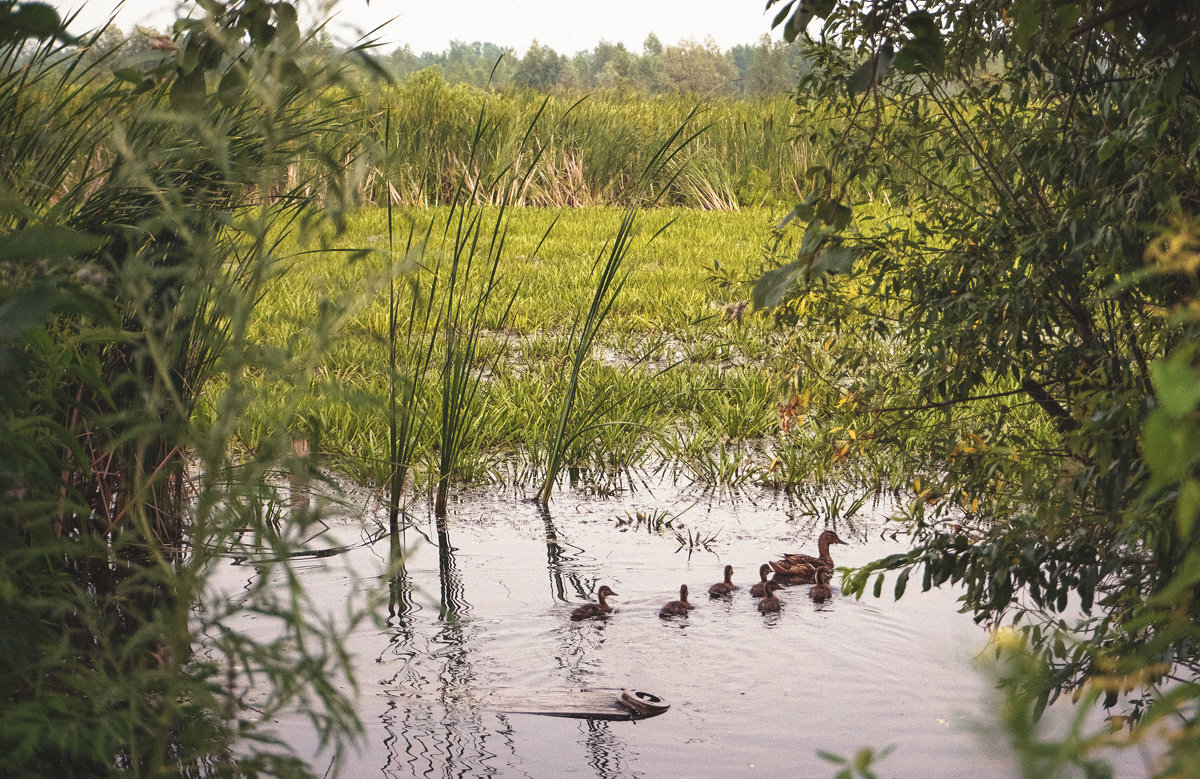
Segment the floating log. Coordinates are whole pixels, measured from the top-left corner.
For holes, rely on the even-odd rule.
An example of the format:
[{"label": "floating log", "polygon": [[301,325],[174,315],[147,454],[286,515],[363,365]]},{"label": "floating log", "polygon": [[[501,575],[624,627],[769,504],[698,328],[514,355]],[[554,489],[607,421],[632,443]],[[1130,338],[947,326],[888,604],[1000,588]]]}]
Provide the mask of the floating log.
[{"label": "floating log", "polygon": [[501,712],[601,720],[628,720],[643,719],[663,714],[670,705],[659,696],[644,691],[617,688],[550,689],[495,688],[490,690],[458,690],[448,689],[441,693],[391,691],[387,694],[392,697],[429,703],[467,705]]}]

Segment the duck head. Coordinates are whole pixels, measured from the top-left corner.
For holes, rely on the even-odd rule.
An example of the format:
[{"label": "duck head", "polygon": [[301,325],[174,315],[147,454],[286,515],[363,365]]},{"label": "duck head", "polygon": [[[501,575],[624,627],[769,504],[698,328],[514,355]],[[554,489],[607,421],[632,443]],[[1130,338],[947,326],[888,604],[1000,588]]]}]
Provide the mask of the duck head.
[{"label": "duck head", "polygon": [[821,533],[818,539],[818,545],[841,544],[848,544],[841,539],[835,531],[831,530],[826,530]]}]

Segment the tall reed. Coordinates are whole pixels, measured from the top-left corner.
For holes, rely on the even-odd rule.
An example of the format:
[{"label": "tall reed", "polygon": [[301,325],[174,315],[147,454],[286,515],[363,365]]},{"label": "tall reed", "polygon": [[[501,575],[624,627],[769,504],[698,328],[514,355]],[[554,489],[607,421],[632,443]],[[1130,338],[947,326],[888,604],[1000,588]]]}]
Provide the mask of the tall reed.
[{"label": "tall reed", "polygon": [[[444,83],[436,70],[428,70],[400,86],[380,86],[353,100],[366,137],[377,137],[385,131],[387,107],[391,110],[390,130],[392,154],[377,166],[378,177],[364,180],[363,201],[382,205],[389,193],[401,204],[426,206],[452,203],[462,173],[494,179],[502,169],[517,172],[526,183],[510,204],[552,207],[625,204],[637,197],[657,142],[686,120],[694,104],[685,97],[673,95],[649,96],[603,90],[585,94],[562,92],[543,93],[513,88],[487,91],[465,85]],[[781,95],[773,98],[714,98],[704,107],[710,129],[684,152],[680,160],[689,162],[688,176],[673,180],[673,171],[662,169],[654,172],[655,188],[665,188],[660,204],[725,210],[765,202],[788,202],[809,192],[802,173],[812,162],[808,135],[818,128],[808,127],[802,137],[791,124],[796,102]],[[484,148],[472,148],[475,116],[485,104],[498,128]],[[500,193],[487,187],[476,195],[498,205]]]},{"label": "tall reed", "polygon": [[[575,415],[581,372],[592,356],[592,351],[603,324],[629,276],[629,269],[624,267],[634,238],[637,218],[644,203],[652,205],[663,197],[673,182],[686,171],[686,163],[679,160],[684,152],[707,128],[703,128],[684,136],[697,113],[695,108],[669,137],[658,145],[642,173],[639,184],[644,199],[634,201],[624,212],[620,225],[611,243],[599,252],[593,269],[594,285],[592,299],[587,311],[576,315],[567,340],[567,351],[571,358],[569,370],[566,376],[556,424],[550,433],[546,445],[546,474],[538,496],[543,505],[547,504],[572,442],[595,428],[596,406],[587,407],[581,415]],[[655,187],[664,171],[673,171],[665,186]]]}]

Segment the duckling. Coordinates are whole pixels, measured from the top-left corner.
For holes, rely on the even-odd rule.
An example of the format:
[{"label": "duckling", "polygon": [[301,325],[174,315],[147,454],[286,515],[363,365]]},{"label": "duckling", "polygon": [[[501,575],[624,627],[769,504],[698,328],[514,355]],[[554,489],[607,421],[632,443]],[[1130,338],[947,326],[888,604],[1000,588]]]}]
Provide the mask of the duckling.
[{"label": "duckling", "polygon": [[832,598],[832,591],[828,583],[830,577],[830,573],[827,568],[817,568],[816,583],[809,591],[808,596],[816,603],[820,603]]},{"label": "duckling", "polygon": [[762,614],[779,612],[782,605],[780,599],[774,595],[775,591],[782,587],[777,582],[769,581],[766,587],[767,593],[759,602],[757,608]]},{"label": "duckling", "polygon": [[751,596],[757,598],[762,597],[768,593],[768,576],[772,570],[769,564],[765,563],[760,566],[759,572],[760,574],[760,582],[755,584],[750,591]]},{"label": "duckling", "polygon": [[659,613],[660,617],[679,616],[685,616],[695,607],[687,601],[688,588],[685,583],[680,589],[680,598],[676,601],[670,601],[661,608]]},{"label": "duckling", "polygon": [[724,581],[713,585],[708,590],[710,597],[719,597],[729,594],[738,588],[732,582],[733,567],[727,564],[724,569]]},{"label": "duckling", "polygon": [[824,567],[833,570],[834,564],[829,549],[830,545],[847,543],[839,538],[836,532],[832,530],[827,530],[822,532],[818,538],[818,545],[819,555],[815,557],[806,554],[788,553],[783,554],[784,562],[794,565],[804,565]]},{"label": "duckling", "polygon": [[606,597],[618,595],[606,585],[602,585],[597,592],[599,603],[587,603],[580,606],[573,611],[571,617],[571,621],[580,621],[591,618],[603,616],[613,611],[612,607],[607,604]]}]

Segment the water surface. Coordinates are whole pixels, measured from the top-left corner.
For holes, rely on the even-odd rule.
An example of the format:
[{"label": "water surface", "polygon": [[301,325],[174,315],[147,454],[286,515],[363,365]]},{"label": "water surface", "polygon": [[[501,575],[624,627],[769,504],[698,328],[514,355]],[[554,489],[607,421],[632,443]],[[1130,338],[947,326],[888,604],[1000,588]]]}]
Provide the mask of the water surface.
[{"label": "water surface", "polygon": [[[818,750],[849,756],[863,747],[896,747],[878,766],[881,776],[1008,776],[1016,770],[991,717],[995,701],[989,676],[978,667],[988,635],[957,609],[954,591],[911,592],[902,600],[843,597],[835,579],[833,600],[815,606],[803,585],[782,590],[783,613],[761,616],[748,592],[760,564],[788,550],[815,553],[815,538],[830,526],[850,545],[832,547],[837,566],[856,566],[900,550],[886,522],[888,505],[869,506],[848,522],[808,516],[782,492],[711,493],[677,486],[665,479],[623,484],[610,495],[560,491],[547,513],[516,489],[479,489],[460,494],[443,524],[421,513],[402,534],[404,566],[388,581],[389,541],[369,542],[387,522],[378,505],[364,497],[361,516],[333,520],[318,545],[349,548],[338,554],[304,561],[303,579],[332,613],[371,590],[382,593],[383,628],[366,622],[345,638],[355,657],[358,712],[367,732],[360,748],[341,765],[341,776],[511,776],[830,775],[837,769],[816,757]],[[493,712],[469,705],[471,694],[497,688],[631,687],[651,691],[673,704],[663,716],[637,722],[604,722]],[[615,612],[606,619],[575,623],[568,616],[603,583],[615,590]],[[255,568],[229,562],[216,582],[233,595],[255,582]],[[304,755],[316,752],[316,738],[298,717],[282,719],[279,727]],[[681,583],[688,583],[696,609],[686,618],[660,619],[658,607],[676,597]],[[738,592],[711,601],[706,591],[731,563]],[[713,538],[707,549],[680,550],[675,530]],[[636,521],[637,511],[651,518],[681,514],[659,533]]]}]

